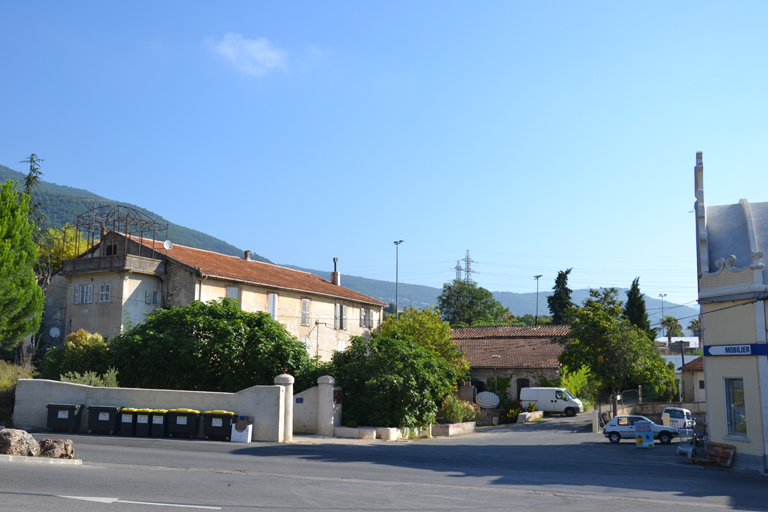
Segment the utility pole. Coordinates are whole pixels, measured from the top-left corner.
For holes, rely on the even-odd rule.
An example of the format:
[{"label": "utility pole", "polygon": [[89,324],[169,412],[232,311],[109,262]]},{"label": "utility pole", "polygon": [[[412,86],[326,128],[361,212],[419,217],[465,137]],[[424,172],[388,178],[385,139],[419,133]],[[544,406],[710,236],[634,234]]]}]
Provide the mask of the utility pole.
[{"label": "utility pole", "polygon": [[393,242],[396,246],[396,320],[399,320],[398,293],[399,283],[399,245],[405,241],[401,240]]},{"label": "utility pole", "polygon": [[543,276],[541,275],[537,275],[533,277],[536,281],[537,290],[536,295],[536,309],[535,322],[535,326],[538,326],[538,316],[539,294],[539,279]]},{"label": "utility pole", "polygon": [[665,317],[664,316],[664,297],[668,296],[666,295],[668,294],[659,294],[660,299],[661,297],[662,305],[662,312],[661,321],[663,322]]}]

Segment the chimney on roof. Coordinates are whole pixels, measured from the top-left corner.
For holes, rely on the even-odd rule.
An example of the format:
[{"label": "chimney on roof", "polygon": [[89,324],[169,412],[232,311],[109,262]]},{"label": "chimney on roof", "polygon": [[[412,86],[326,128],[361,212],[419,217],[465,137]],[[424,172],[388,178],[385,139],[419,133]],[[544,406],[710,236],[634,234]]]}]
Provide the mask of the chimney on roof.
[{"label": "chimney on roof", "polygon": [[251,251],[249,250],[245,250],[244,253],[244,259],[247,261],[252,261],[251,258]]},{"label": "chimney on roof", "polygon": [[340,286],[340,274],[337,270],[337,268],[338,258],[333,258],[334,266],[334,270],[331,275],[331,283],[335,285]]}]

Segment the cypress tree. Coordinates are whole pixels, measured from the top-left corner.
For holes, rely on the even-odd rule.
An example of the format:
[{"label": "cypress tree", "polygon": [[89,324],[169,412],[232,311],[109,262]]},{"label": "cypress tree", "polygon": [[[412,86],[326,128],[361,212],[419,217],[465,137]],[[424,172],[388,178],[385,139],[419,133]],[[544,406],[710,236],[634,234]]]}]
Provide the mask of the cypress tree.
[{"label": "cypress tree", "polygon": [[639,277],[632,281],[632,286],[627,292],[627,302],[623,311],[623,315],[631,324],[636,326],[641,330],[651,335],[651,324],[646,310],[646,306],[644,296],[640,291],[639,286]]},{"label": "cypress tree", "polygon": [[547,299],[548,307],[552,317],[552,323],[556,325],[570,325],[573,317],[573,311],[574,305],[571,299],[572,290],[568,288],[567,284],[568,276],[573,268],[563,271],[559,271],[553,288],[553,292]]},{"label": "cypress tree", "polygon": [[39,327],[42,315],[44,302],[42,290],[36,283],[34,268],[37,260],[36,249],[32,236],[34,227],[28,220],[30,195],[16,193],[16,181],[8,180],[0,191],[0,348],[7,349],[14,348],[25,336],[36,331]]}]

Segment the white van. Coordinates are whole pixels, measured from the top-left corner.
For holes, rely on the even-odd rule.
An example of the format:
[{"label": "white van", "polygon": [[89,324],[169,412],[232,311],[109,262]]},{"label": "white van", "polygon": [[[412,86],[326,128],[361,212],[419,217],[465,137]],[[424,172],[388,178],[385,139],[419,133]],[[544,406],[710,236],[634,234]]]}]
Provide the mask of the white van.
[{"label": "white van", "polygon": [[563,413],[569,416],[573,416],[584,411],[583,403],[572,395],[567,389],[563,388],[539,387],[530,387],[520,389],[520,397],[524,411],[530,402],[536,403],[536,410],[547,412],[554,412]]},{"label": "white van", "polygon": [[666,407],[662,414],[662,419],[664,414],[669,414],[670,422],[670,426],[677,428],[692,428],[697,424],[693,418],[690,410],[684,408],[674,407]]}]

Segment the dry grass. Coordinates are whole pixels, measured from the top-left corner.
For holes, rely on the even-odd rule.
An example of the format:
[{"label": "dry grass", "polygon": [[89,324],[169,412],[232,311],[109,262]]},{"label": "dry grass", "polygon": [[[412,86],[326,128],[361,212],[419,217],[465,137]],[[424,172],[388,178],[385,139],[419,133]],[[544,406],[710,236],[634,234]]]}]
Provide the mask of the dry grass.
[{"label": "dry grass", "polygon": [[0,360],[0,422],[10,426],[15,400],[16,380],[23,378],[33,378],[36,373],[35,368],[23,368],[14,364]]}]

